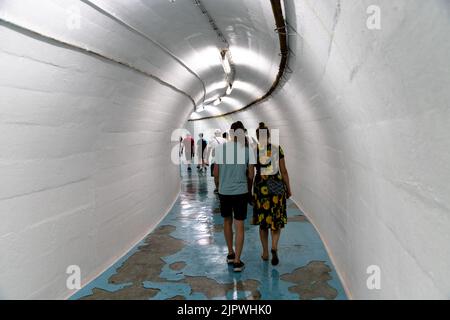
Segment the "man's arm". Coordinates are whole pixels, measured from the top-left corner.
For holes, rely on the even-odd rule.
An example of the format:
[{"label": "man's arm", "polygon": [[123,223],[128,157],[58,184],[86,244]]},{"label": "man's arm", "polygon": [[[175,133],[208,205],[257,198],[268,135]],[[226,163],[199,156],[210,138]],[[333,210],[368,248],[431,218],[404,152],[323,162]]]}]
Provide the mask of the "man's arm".
[{"label": "man's arm", "polygon": [[213,174],[216,181],[219,181],[219,166],[220,165],[216,164],[214,166]]},{"label": "man's arm", "polygon": [[248,189],[250,194],[252,194],[252,189],[254,177],[254,165],[252,164],[251,163],[248,167],[247,173],[248,183]]},{"label": "man's arm", "polygon": [[209,164],[209,160],[211,155],[212,147],[212,142],[211,142],[207,145],[206,152],[206,156],[205,161],[206,159],[206,164]]}]

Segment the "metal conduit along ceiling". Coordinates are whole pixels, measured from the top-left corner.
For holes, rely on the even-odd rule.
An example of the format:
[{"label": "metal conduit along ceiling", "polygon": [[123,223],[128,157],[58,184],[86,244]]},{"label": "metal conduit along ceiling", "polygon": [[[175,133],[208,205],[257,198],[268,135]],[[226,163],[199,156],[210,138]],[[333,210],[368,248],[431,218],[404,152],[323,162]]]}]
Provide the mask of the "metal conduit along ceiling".
[{"label": "metal conduit along ceiling", "polygon": [[[292,184],[293,198],[316,227],[349,294],[353,298],[448,299],[450,290],[450,253],[448,249],[450,224],[450,132],[448,127],[450,92],[450,23],[448,0],[373,1],[329,0],[0,0],[0,191],[0,298],[65,298],[74,293],[66,285],[66,267],[76,263],[82,270],[84,284],[104,271],[153,229],[176,201],[181,183],[179,166],[167,159],[179,155],[179,128],[186,126],[193,133],[228,129],[233,121],[242,120],[251,134],[261,121],[279,132]],[[370,290],[367,286],[367,267],[377,265],[382,271],[382,290]],[[371,25],[373,4],[381,15],[380,28]]]},{"label": "metal conduit along ceiling", "polygon": [[[37,4],[26,0],[14,3],[6,0],[4,7],[9,9],[2,18],[4,22],[16,27],[78,50],[82,50],[121,64],[160,81],[190,98],[194,106],[190,120],[204,119],[232,113],[252,105],[266,97],[274,90],[284,69],[287,49],[283,43],[284,32],[278,32],[284,28],[282,8],[280,0],[267,1],[235,2],[231,5],[225,1],[209,0],[176,1],[158,0],[131,0],[126,2],[119,0],[72,0],[57,10],[65,12],[68,5],[75,6],[85,22],[89,21],[89,28],[100,27],[104,33],[101,37],[109,40],[100,44],[97,36],[87,39],[82,32],[88,29],[66,33],[54,34],[54,28],[42,29],[39,14],[30,10]],[[132,53],[125,47],[121,48],[129,57],[127,62],[114,56],[124,56],[116,47],[121,44],[104,25],[113,26],[113,30],[126,29],[135,46]],[[30,12],[25,21],[15,19],[19,12]],[[55,19],[54,25],[63,25],[66,21],[62,16],[60,20]],[[96,14],[95,20],[90,20],[90,16]],[[99,21],[98,15],[104,16]],[[91,30],[94,35],[97,30]]]},{"label": "metal conduit along ceiling", "polygon": [[[74,262],[80,265],[86,280],[105,270],[110,262],[118,258],[152,228],[172,205],[179,190],[179,174],[170,160],[171,154],[166,142],[171,133],[185,124],[197,108],[196,118],[215,116],[235,111],[261,97],[270,90],[278,74],[280,62],[280,45],[272,5],[270,1],[164,0],[1,0],[0,5],[0,80],[2,143],[2,169],[5,188],[0,189],[0,207],[5,222],[0,229],[0,251],[6,258],[0,278],[2,285],[0,296],[22,298],[67,297],[69,293],[64,281],[66,267]],[[20,280],[33,275],[33,285]],[[42,274],[37,275],[34,266],[38,266]],[[42,252],[48,253],[48,259],[42,259]]]},{"label": "metal conduit along ceiling", "polygon": [[[230,102],[234,103],[234,107],[229,110],[221,110],[218,108],[206,115],[201,115],[197,112],[194,112],[189,121],[196,121],[217,118],[243,111],[269,98],[281,84],[283,76],[286,81],[285,72],[290,73],[292,72],[288,65],[288,60],[290,51],[289,47],[288,38],[289,26],[286,22],[283,12],[283,7],[280,0],[271,0],[271,2],[276,28],[274,32],[278,33],[280,53],[279,52],[280,60],[278,72],[271,87],[264,94],[260,93],[260,97],[244,105],[238,105],[243,102],[235,100]],[[232,81],[228,82],[229,86],[225,94],[229,96],[234,88],[235,87],[241,90],[247,90],[247,92],[255,92],[259,93],[262,91],[250,83],[246,83],[238,80],[235,84],[235,70],[233,70],[233,74]],[[224,101],[229,101],[227,97],[223,98],[225,99],[219,98],[214,105],[218,106]],[[206,111],[212,111],[210,109]]]},{"label": "metal conduit along ceiling", "polygon": [[235,68],[232,86],[225,96],[220,98],[220,102],[209,106],[192,114],[190,118],[191,121],[218,117],[236,112],[259,101],[267,96],[276,84],[284,69],[284,63],[279,63],[285,59],[280,52],[280,45],[285,42],[279,40],[279,36],[277,28],[281,26],[280,17],[284,22],[280,0],[263,2],[255,1],[250,3],[236,2],[231,6],[222,1],[202,1],[206,10],[214,18],[214,23],[229,43],[228,49],[231,54]]},{"label": "metal conduit along ceiling", "polygon": [[[273,86],[279,74],[281,56],[279,35],[274,12],[278,12],[281,16],[281,6],[279,0],[263,2],[255,1],[229,3],[225,1],[209,0],[176,1],[158,0],[146,1],[132,0],[125,2],[118,0],[85,0],[120,20],[151,39],[182,64],[201,81],[204,88],[203,99],[196,101],[196,108],[190,117],[191,120],[202,119],[227,114],[241,109],[253,103],[265,95]],[[230,62],[232,70],[231,78],[225,73],[223,60]],[[197,97],[202,94],[196,89],[192,96]],[[225,50],[227,59],[221,55]]]}]

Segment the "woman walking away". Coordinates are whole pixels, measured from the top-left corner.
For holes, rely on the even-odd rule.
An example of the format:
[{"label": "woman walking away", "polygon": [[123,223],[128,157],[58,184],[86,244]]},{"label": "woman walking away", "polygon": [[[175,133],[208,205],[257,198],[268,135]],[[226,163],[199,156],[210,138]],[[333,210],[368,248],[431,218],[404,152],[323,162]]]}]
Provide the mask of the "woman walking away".
[{"label": "woman walking away", "polygon": [[286,200],[291,197],[291,192],[288,173],[286,167],[284,156],[284,152],[281,146],[272,145],[270,138],[270,132],[268,128],[264,123],[260,123],[256,133],[258,139],[256,173],[254,184],[253,205],[253,209],[254,223],[260,225],[260,238],[263,250],[261,258],[265,261],[268,261],[269,257],[268,245],[269,229],[271,234],[272,244],[271,248],[272,258],[271,263],[276,266],[279,262],[278,253],[278,243],[280,238],[281,230],[287,223],[287,217]]},{"label": "woman walking away", "polygon": [[[220,208],[221,214],[224,219],[224,234],[228,249],[227,263],[233,264],[233,270],[240,273],[244,268],[244,263],[241,259],[245,235],[245,231],[244,222],[247,217],[248,191],[248,180],[253,181],[255,159],[250,149],[245,145],[244,125],[239,121],[232,124],[230,134],[230,141],[220,145],[216,149],[216,164],[214,167],[214,175],[219,182],[219,190]],[[235,247],[233,247],[233,222],[234,222],[236,234],[235,241]]]}]

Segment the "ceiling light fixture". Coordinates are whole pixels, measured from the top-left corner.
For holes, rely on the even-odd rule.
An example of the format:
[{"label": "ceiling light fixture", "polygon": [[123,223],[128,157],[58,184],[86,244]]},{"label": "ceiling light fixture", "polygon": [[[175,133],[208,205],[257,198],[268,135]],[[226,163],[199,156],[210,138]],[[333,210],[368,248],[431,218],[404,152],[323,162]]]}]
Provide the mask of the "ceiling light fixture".
[{"label": "ceiling light fixture", "polygon": [[230,83],[227,89],[226,94],[226,95],[230,95],[233,89],[232,83],[231,85]]},{"label": "ceiling light fixture", "polygon": [[220,53],[221,57],[221,62],[224,70],[227,75],[227,77],[229,77],[232,71],[231,64],[229,60],[228,54],[229,54],[227,49],[223,49]]},{"label": "ceiling light fixture", "polygon": [[[215,107],[222,103],[222,98],[223,98],[230,94],[233,89],[232,85],[234,81],[236,71],[235,70],[235,66],[230,50],[229,51],[230,46],[227,40],[211,16],[206,9],[201,0],[193,0],[194,4],[199,8],[203,15],[205,15],[211,27],[216,33],[218,38],[223,44],[218,48],[220,51],[220,61],[222,65],[223,69],[225,73],[225,78],[226,83],[223,87],[226,92],[212,103]],[[205,108],[209,107],[210,104],[205,102]]]},{"label": "ceiling light fixture", "polygon": [[222,59],[222,63],[224,70],[227,75],[231,73],[231,66],[226,56],[224,57],[226,58]]}]

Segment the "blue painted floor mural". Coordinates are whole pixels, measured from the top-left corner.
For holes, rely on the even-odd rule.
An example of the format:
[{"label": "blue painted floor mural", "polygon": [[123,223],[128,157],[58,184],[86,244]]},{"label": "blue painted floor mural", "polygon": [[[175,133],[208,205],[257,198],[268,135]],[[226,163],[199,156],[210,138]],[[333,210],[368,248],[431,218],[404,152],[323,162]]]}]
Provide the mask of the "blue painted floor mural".
[{"label": "blue painted floor mural", "polygon": [[[182,193],[167,216],[155,230],[110,268],[71,297],[71,299],[187,299],[191,300],[214,299],[238,300],[243,299],[261,300],[336,299],[347,299],[334,268],[319,236],[312,225],[292,201],[288,201],[288,223],[282,232],[279,247],[280,264],[275,267],[261,259],[261,249],[258,226],[250,225],[247,218],[244,251],[241,259],[247,264],[243,273],[235,273],[226,262],[227,251],[217,196],[213,193],[214,185],[212,177],[205,173],[198,173],[195,169],[188,175],[183,167]],[[249,218],[253,209],[249,205]]]}]

